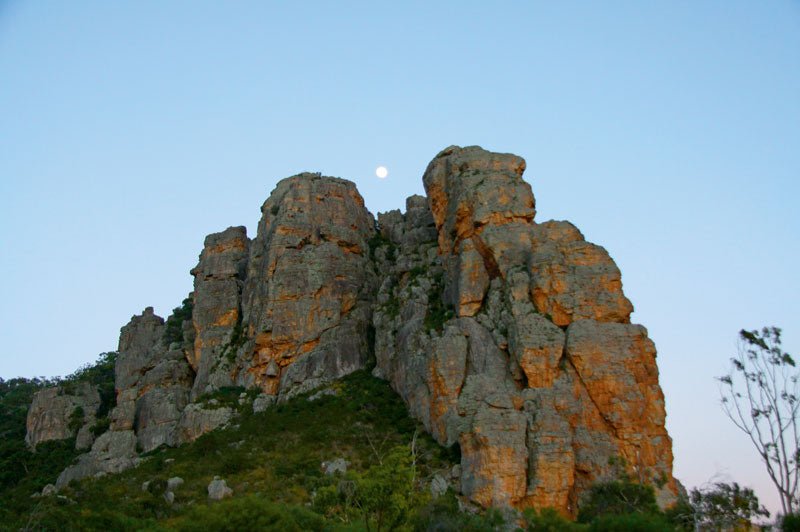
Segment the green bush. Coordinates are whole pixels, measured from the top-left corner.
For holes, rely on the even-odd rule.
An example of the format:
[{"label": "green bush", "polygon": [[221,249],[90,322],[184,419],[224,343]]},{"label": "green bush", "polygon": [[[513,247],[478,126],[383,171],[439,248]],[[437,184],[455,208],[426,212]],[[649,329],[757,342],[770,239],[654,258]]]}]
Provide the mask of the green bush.
[{"label": "green bush", "polygon": [[168,346],[172,343],[176,342],[180,343],[184,341],[183,326],[183,322],[192,319],[193,307],[193,299],[188,297],[183,300],[181,307],[176,307],[166,321],[166,329],[164,335],[164,344]]},{"label": "green bush", "polygon": [[654,491],[652,487],[623,480],[618,480],[597,484],[593,486],[585,497],[578,514],[578,522],[587,523],[602,515],[649,514],[659,514],[660,511],[656,503]]},{"label": "green bush", "polygon": [[600,515],[589,524],[589,532],[671,532],[675,530],[673,526],[661,515],[649,513],[626,513],[628,514],[610,515]]},{"label": "green bush", "polygon": [[187,532],[237,532],[245,530],[253,530],[283,532],[321,531],[325,529],[325,520],[319,515],[305,508],[293,505],[278,505],[256,495],[250,495],[197,506],[180,518],[171,523],[171,528]]},{"label": "green bush", "polygon": [[790,514],[783,516],[780,520],[780,530],[783,532],[800,532],[800,514]]},{"label": "green bush", "polygon": [[533,509],[528,509],[524,511],[524,518],[526,527],[525,530],[529,532],[533,531],[550,532],[577,532],[585,530],[586,526],[581,524],[575,523],[564,517],[555,510],[551,508],[545,508],[538,512]]}]

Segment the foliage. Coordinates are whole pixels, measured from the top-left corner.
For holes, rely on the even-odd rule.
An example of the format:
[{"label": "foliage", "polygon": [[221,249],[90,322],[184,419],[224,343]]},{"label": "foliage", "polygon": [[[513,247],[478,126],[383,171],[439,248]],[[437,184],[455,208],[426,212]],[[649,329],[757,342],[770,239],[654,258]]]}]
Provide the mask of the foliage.
[{"label": "foliage", "polygon": [[[66,377],[50,379],[41,378],[0,380],[0,499],[4,500],[0,508],[0,523],[7,523],[10,515],[14,515],[24,510],[30,512],[31,500],[30,495],[41,490],[47,483],[52,483],[61,471],[73,462],[78,453],[75,449],[75,438],[39,443],[34,454],[25,444],[27,412],[35,393],[46,387],[60,385],[64,393],[75,393],[79,384],[88,383],[97,387],[101,400],[98,424],[107,423],[105,416],[115,403],[114,382],[114,367],[117,355],[113,352],[101,353],[95,363],[85,365]],[[84,413],[82,408],[75,408],[69,420],[69,426],[74,432],[82,425]]]},{"label": "foliage", "polygon": [[[207,486],[214,475],[221,475],[234,490],[234,501],[249,496],[272,503],[273,509],[282,508],[291,513],[290,508],[311,504],[313,494],[338,483],[341,479],[327,476],[321,471],[320,463],[340,456],[350,462],[350,469],[364,478],[373,506],[378,509],[382,503],[381,479],[368,479],[372,473],[384,473],[383,481],[402,471],[402,467],[393,470],[386,463],[393,448],[410,445],[418,426],[408,415],[405,405],[385,381],[373,377],[366,371],[358,371],[333,384],[338,392],[309,402],[310,392],[256,414],[244,408],[235,423],[228,428],[206,434],[194,442],[177,448],[163,448],[148,454],[140,466],[119,474],[74,483],[60,492],[76,504],[61,504],[53,497],[31,499],[30,494],[55,478],[66,464],[59,464],[38,477],[43,483],[20,485],[0,493],[4,501],[0,510],[0,523],[13,529],[24,528],[32,515],[43,530],[151,529],[188,527],[190,513],[207,505]],[[427,493],[426,480],[433,472],[452,469],[451,453],[421,433],[416,439],[414,496],[400,519],[408,523],[426,501],[417,494]],[[169,506],[162,495],[166,479],[177,475],[186,481],[175,492],[175,503]],[[224,501],[209,506],[207,511],[224,513],[252,511],[248,502],[243,508]],[[336,518],[327,522],[330,530],[340,526],[365,527],[360,513],[347,524]],[[237,399],[242,390],[232,388],[221,391],[230,400]],[[384,522],[395,511],[392,507],[382,509]],[[214,522],[213,517],[199,510],[199,517]],[[151,481],[146,492],[140,488],[145,481]],[[310,528],[294,516],[302,529]],[[374,527],[376,520],[373,516],[369,526]],[[384,472],[378,457],[383,458]],[[24,427],[18,441],[24,437]]]},{"label": "foliage", "polygon": [[182,343],[184,340],[183,325],[184,321],[188,321],[192,319],[193,307],[193,300],[190,296],[183,300],[181,307],[176,307],[166,321],[166,326],[164,336],[164,344],[168,346],[173,343]]},{"label": "foliage", "polygon": [[591,532],[672,532],[674,528],[662,515],[655,513],[629,513],[625,514],[610,514],[600,515],[590,523],[588,530]]},{"label": "foliage", "polygon": [[780,518],[780,530],[783,532],[800,532],[800,514],[794,513],[796,514],[791,514],[785,515]]},{"label": "foliage", "polygon": [[73,434],[77,433],[82,426],[85,414],[84,410],[81,406],[77,406],[70,415],[68,422],[68,428]]},{"label": "foliage", "polygon": [[443,291],[444,285],[441,272],[434,277],[431,288],[428,294],[428,306],[424,322],[425,329],[428,331],[441,331],[445,323],[454,316],[453,308],[443,302]]},{"label": "foliage", "polygon": [[247,393],[252,398],[259,393],[258,389],[247,391],[243,386],[223,386],[213,392],[207,393],[200,396],[195,402],[202,404],[203,408],[212,409],[227,407],[231,407],[235,410],[239,410],[241,406],[239,400],[241,393]]},{"label": "foliage", "polygon": [[327,514],[345,521],[349,521],[359,513],[368,531],[374,526],[377,531],[395,529],[409,520],[414,507],[419,506],[422,494],[415,490],[416,471],[411,450],[407,445],[393,447],[384,457],[376,453],[377,462],[364,472],[349,472],[339,484],[326,486],[320,490],[315,498],[315,507]]},{"label": "foliage", "polygon": [[179,518],[169,523],[170,527],[184,532],[236,532],[244,530],[253,530],[285,532],[321,531],[325,529],[325,521],[323,517],[305,508],[295,505],[281,505],[273,503],[257,495],[248,495],[243,497],[225,500],[217,503],[198,505]]},{"label": "foliage", "polygon": [[503,530],[505,521],[498,511],[491,509],[483,513],[470,513],[461,511],[456,497],[451,489],[447,493],[419,508],[412,518],[410,524],[415,531],[421,532],[425,531],[448,532],[480,532],[494,530]]},{"label": "foliage", "polygon": [[704,529],[734,529],[749,528],[753,520],[762,517],[769,517],[770,513],[762,506],[752,489],[744,487],[740,487],[738,483],[725,483],[719,482],[713,484],[710,488],[705,490],[693,489],[689,498],[694,511],[695,526]]},{"label": "foliage", "polygon": [[737,355],[731,359],[733,369],[729,374],[719,377],[723,408],[728,416],[738,428],[747,434],[765,465],[769,476],[779,493],[784,513],[793,513],[797,508],[800,477],[800,465],[798,461],[800,449],[800,428],[798,418],[800,384],[798,380],[799,375],[793,358],[781,348],[781,330],[775,327],[765,327],[761,330],[740,330],[740,340]]},{"label": "foliage", "polygon": [[586,526],[582,524],[572,522],[564,517],[555,510],[551,508],[545,508],[537,512],[535,509],[528,509],[524,511],[525,530],[529,532],[563,532],[579,532],[585,530]]},{"label": "foliage", "polygon": [[615,480],[596,484],[589,491],[578,513],[578,522],[587,523],[602,515],[645,514],[659,514],[660,511],[656,503],[654,489],[650,486],[634,483],[627,480]]},{"label": "foliage", "polygon": [[374,261],[377,249],[386,246],[386,258],[390,261],[394,261],[396,258],[396,246],[391,240],[383,235],[380,230],[376,230],[375,234],[368,240],[369,254],[370,259]]},{"label": "foliage", "polygon": [[106,416],[115,405],[116,397],[114,382],[115,375],[114,370],[118,356],[116,352],[105,352],[100,354],[94,363],[87,363],[71,374],[63,378],[53,379],[52,383],[61,386],[64,393],[70,394],[76,393],[78,384],[87,383],[96,387],[100,396],[101,403],[96,416],[100,418]]}]

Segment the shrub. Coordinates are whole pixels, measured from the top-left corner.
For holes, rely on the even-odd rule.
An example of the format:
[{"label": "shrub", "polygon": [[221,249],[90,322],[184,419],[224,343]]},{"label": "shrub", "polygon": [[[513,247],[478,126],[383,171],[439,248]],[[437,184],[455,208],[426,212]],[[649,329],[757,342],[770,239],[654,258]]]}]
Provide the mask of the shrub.
[{"label": "shrub", "polygon": [[660,511],[656,503],[654,491],[652,487],[623,480],[618,480],[596,484],[590,490],[579,510],[578,522],[587,523],[602,515],[649,514],[659,514]]},{"label": "shrub", "polygon": [[565,518],[555,510],[551,508],[545,508],[538,512],[533,509],[527,509],[524,513],[524,519],[527,531],[558,532],[576,532],[585,530],[586,526],[575,523]]},{"label": "shrub", "polygon": [[243,530],[255,530],[284,532],[322,531],[325,527],[325,520],[319,515],[307,509],[293,505],[278,505],[256,495],[246,496],[194,507],[182,517],[171,523],[178,531],[195,532],[237,532]]},{"label": "shrub", "polygon": [[672,532],[675,528],[661,515],[646,513],[627,513],[629,514],[609,515],[600,515],[589,524],[589,532]]},{"label": "shrub", "polygon": [[800,532],[800,514],[790,514],[782,516],[780,520],[780,530],[783,532]]},{"label": "shrub", "polygon": [[181,306],[174,309],[172,314],[166,319],[166,329],[164,335],[164,344],[168,346],[172,343],[176,342],[180,343],[184,341],[183,326],[183,322],[192,319],[193,307],[193,298],[186,297],[183,301]]}]

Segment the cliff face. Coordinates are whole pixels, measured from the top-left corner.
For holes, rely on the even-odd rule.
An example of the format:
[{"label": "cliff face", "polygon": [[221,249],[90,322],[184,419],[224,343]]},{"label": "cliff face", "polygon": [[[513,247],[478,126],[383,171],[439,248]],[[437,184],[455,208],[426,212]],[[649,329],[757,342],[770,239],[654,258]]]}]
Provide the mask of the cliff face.
[{"label": "cliff face", "polygon": [[[581,493],[596,481],[611,478],[621,463],[640,480],[655,484],[662,506],[674,501],[671,442],[664,427],[664,400],[659,386],[654,347],[642,326],[630,324],[631,302],[623,295],[619,271],[604,249],[588,242],[569,222],[534,223],[535,201],[529,185],[522,178],[526,162],[515,155],[491,153],[476,147],[450,147],[433,159],[423,177],[427,197],[411,196],[405,210],[379,214],[377,225],[351,181],[305,173],[281,181],[263,205],[257,236],[251,242],[242,226],[208,236],[195,269],[192,318],[182,324],[183,340],[169,344],[166,324],[149,309],[122,328],[116,372],[117,404],[111,415],[111,427],[81,460],[63,473],[58,483],[136,465],[139,451],[180,444],[228,422],[235,413],[229,408],[210,408],[202,399],[225,385],[260,389],[262,406],[317,387],[368,365],[374,352],[375,375],[388,380],[429,432],[443,445],[460,445],[462,459],[461,490],[466,498],[483,506],[552,507],[575,514]],[[36,399],[28,420],[30,443],[67,434],[61,427],[66,407],[42,395]]]}]

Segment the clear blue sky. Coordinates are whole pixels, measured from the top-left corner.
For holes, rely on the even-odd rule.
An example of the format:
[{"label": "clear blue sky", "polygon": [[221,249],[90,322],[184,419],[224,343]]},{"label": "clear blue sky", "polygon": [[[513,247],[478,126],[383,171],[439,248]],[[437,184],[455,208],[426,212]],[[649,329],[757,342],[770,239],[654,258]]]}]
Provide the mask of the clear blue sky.
[{"label": "clear blue sky", "polygon": [[[656,343],[675,454],[675,475],[691,488],[719,474],[752,486],[774,509],[776,500],[752,448],[720,412],[714,376],[725,372],[740,327],[783,326],[787,351],[800,355],[799,219],[800,175],[800,3],[796,2],[386,2],[29,2],[0,0],[0,377],[66,374],[116,345],[119,327],[149,304],[164,316],[192,289],[188,270],[195,265],[205,234],[243,224],[254,234],[261,204],[279,179],[307,169],[355,180],[372,213],[402,207],[406,196],[422,192],[421,174],[431,158],[448,144],[478,145],[525,156],[538,206],[538,220],[570,219],[592,240],[606,247],[622,269],[625,290],[637,309],[632,319],[647,326]],[[389,167],[389,178],[381,182],[373,174],[379,164]]]}]

